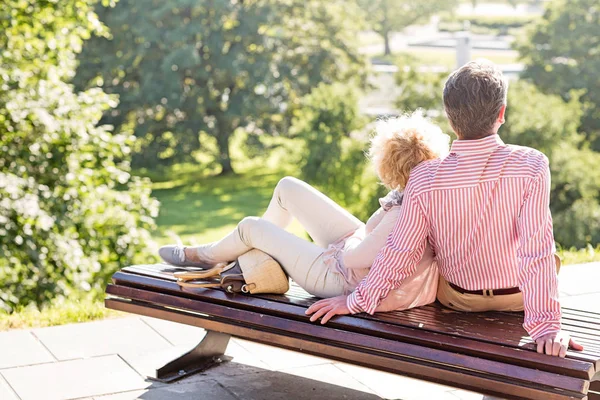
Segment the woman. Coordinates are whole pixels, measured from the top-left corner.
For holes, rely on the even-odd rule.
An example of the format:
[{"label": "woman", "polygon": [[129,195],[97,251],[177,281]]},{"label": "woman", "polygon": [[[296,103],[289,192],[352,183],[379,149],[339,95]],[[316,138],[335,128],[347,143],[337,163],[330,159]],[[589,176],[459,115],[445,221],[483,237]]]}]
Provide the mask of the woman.
[{"label": "woman", "polygon": [[[306,183],[291,177],[283,178],[277,185],[267,210],[261,218],[251,217],[244,218],[231,233],[219,241],[193,247],[171,245],[162,247],[158,254],[168,263],[180,266],[208,266],[233,260],[253,248],[261,250],[275,258],[290,277],[310,294],[327,298],[351,293],[365,276],[396,222],[402,202],[402,192],[414,167],[423,161],[443,156],[448,152],[449,137],[441,132],[440,128],[426,120],[420,113],[378,122],[375,135],[371,142],[369,156],[383,185],[390,189],[389,195],[380,200],[381,208],[364,224],[329,198]],[[437,284],[437,270],[431,250],[428,246],[415,274],[381,303],[377,311],[385,311],[414,307],[434,301]],[[315,243],[309,242],[284,230],[296,217]]]}]

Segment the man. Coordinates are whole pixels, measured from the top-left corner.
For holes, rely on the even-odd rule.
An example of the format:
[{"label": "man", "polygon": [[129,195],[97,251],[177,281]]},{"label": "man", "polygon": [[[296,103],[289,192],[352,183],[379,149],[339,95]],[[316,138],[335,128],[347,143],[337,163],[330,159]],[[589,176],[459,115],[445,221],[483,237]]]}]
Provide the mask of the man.
[{"label": "man", "polygon": [[504,121],[508,83],[498,68],[484,59],[469,63],[451,74],[446,82],[443,95],[445,111],[458,140],[454,141],[447,157],[422,163],[413,170],[404,194],[404,201],[396,225],[365,278],[351,295],[321,300],[307,310],[312,322],[321,317],[323,325],[334,315],[364,312],[372,314],[381,300],[413,273],[427,243],[433,247],[441,276],[437,294],[438,300],[447,307],[463,311],[525,311],[524,327],[537,344],[537,352],[564,357],[569,346],[577,350],[583,349],[561,330],[552,221],[549,209],[550,175],[547,156],[531,148],[504,144],[497,133]]}]

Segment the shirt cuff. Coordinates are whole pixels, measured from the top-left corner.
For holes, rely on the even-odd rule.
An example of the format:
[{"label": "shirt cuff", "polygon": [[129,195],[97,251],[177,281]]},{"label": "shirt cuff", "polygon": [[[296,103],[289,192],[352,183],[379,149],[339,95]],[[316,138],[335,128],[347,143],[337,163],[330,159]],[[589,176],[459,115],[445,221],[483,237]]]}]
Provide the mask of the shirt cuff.
[{"label": "shirt cuff", "polygon": [[561,322],[547,322],[545,323],[541,323],[529,329],[528,332],[533,340],[536,341],[540,337],[549,334],[558,334],[561,330]]},{"label": "shirt cuff", "polygon": [[356,289],[354,292],[350,294],[347,298],[346,304],[351,313],[354,314],[362,312],[363,310],[358,301],[359,292]]}]

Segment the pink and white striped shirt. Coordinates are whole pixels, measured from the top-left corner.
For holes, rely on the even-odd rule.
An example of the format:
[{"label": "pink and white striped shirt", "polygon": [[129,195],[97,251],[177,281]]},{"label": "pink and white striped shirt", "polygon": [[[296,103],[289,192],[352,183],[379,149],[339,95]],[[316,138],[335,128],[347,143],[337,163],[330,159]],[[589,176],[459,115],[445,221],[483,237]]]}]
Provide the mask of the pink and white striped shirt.
[{"label": "pink and white striped shirt", "polygon": [[395,226],[375,260],[368,274],[348,298],[347,305],[352,313],[365,312],[372,314],[382,299],[412,274],[428,242],[434,251],[440,273],[448,281],[468,290],[493,289],[519,287],[523,293],[525,314],[524,327],[534,340],[543,335],[560,331],[561,308],[558,299],[557,277],[554,259],[555,248],[549,204],[550,175],[547,157],[540,152],[530,148],[504,144],[497,134],[482,139],[454,141],[447,157],[422,163],[412,170],[405,192],[403,205]]}]

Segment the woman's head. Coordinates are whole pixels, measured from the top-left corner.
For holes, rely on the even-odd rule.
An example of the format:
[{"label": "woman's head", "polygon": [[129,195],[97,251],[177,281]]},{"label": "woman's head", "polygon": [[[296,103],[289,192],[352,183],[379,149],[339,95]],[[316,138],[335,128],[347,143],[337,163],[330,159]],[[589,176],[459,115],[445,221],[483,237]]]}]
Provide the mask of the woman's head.
[{"label": "woman's head", "polygon": [[449,150],[449,136],[443,133],[439,127],[431,122],[419,112],[406,114],[399,117],[378,121],[369,151],[369,156],[382,183],[390,189],[405,189],[411,170],[421,162],[445,156]]}]

